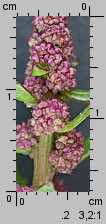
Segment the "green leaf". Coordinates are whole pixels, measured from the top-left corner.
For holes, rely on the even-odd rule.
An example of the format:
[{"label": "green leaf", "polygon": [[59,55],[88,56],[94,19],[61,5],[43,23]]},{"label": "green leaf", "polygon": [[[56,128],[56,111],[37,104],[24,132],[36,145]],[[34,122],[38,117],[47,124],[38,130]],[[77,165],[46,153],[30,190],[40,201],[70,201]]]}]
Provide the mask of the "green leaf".
[{"label": "green leaf", "polygon": [[90,91],[88,90],[72,90],[69,92],[62,92],[62,95],[66,96],[67,98],[76,102],[83,103],[87,104],[90,103]]},{"label": "green leaf", "polygon": [[16,153],[18,154],[29,155],[30,154],[30,150],[28,149],[23,149],[25,150],[21,149],[19,149],[16,145]]},{"label": "green leaf", "polygon": [[34,67],[32,71],[32,75],[35,76],[42,76],[48,73],[48,70],[43,69],[38,67]]},{"label": "green leaf", "polygon": [[25,89],[25,87],[19,83],[16,83],[16,100],[17,100],[27,103],[31,104],[35,104],[39,102],[39,100]]},{"label": "green leaf", "polygon": [[19,173],[18,166],[16,169],[16,183],[20,185],[22,187],[27,185],[28,184],[28,180],[21,177]]},{"label": "green leaf", "polygon": [[52,183],[49,183],[41,187],[38,191],[39,192],[54,192],[55,191]]},{"label": "green leaf", "polygon": [[76,127],[86,119],[90,114],[90,105],[89,105],[76,117],[68,124],[60,130],[57,132],[62,133],[70,131]]},{"label": "green leaf", "polygon": [[82,156],[82,158],[81,162],[87,158],[90,154],[90,137],[88,136],[85,140],[84,142],[85,148],[86,149]]}]

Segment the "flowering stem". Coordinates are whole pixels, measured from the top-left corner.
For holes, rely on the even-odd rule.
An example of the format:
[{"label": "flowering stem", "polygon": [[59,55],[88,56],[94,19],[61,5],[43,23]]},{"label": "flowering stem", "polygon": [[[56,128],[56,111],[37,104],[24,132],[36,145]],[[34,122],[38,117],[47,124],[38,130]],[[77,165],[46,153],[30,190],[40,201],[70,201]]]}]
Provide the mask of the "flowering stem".
[{"label": "flowering stem", "polygon": [[53,139],[53,134],[49,134],[51,135],[42,136],[40,137],[39,144],[37,148],[35,148],[34,153],[34,167],[33,182],[33,186],[38,189],[41,186],[47,183],[48,172],[49,166],[48,158],[50,153],[52,149]]}]

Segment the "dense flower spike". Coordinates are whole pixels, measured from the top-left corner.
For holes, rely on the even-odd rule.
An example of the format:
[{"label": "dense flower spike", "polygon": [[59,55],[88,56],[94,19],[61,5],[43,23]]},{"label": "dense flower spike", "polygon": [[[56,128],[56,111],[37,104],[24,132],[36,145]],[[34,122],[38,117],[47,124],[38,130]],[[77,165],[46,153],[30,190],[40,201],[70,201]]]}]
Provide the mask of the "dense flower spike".
[{"label": "dense flower spike", "polygon": [[18,184],[16,184],[16,191],[19,192],[29,192],[34,191],[34,189],[31,185],[31,187],[26,186],[22,187]]},{"label": "dense flower spike", "polygon": [[18,124],[16,127],[16,143],[18,148],[21,149],[26,149],[28,150],[37,143],[37,141],[35,135],[33,135],[33,132],[31,124],[31,120],[30,119],[26,122],[22,122],[22,124]]},{"label": "dense flower spike", "polygon": [[45,81],[43,77],[39,77],[29,76],[31,77],[27,77],[24,82],[24,86],[25,88],[39,99],[41,100],[43,97],[48,91],[48,89],[45,83]]},{"label": "dense flower spike", "polygon": [[52,90],[53,94],[57,94],[59,92],[57,91],[62,91],[67,90],[68,92],[71,88],[76,86],[76,81],[74,77],[76,73],[76,69],[71,68],[70,65],[70,61],[74,56],[73,52],[72,39],[71,31],[67,28],[68,21],[67,17],[63,16],[51,16],[41,17],[35,16],[33,21],[34,27],[33,33],[31,38],[30,38],[29,42],[30,60],[27,65],[26,74],[31,75],[31,72],[35,65],[36,66],[48,69],[49,73],[49,75],[44,75],[46,85],[49,90]]},{"label": "dense flower spike", "polygon": [[62,134],[63,135],[59,134],[56,135],[57,139],[55,142],[55,146],[57,148],[51,152],[49,159],[50,164],[54,167],[57,172],[62,173],[71,173],[73,169],[77,166],[82,157],[82,153],[83,154],[85,150],[84,145],[83,138],[82,134],[76,131],[76,129],[73,129],[72,131]]},{"label": "dense flower spike", "polygon": [[35,105],[33,110],[32,113],[31,125],[33,126],[34,132],[37,135],[35,136],[46,135],[55,132],[56,132],[67,124],[69,120],[69,117],[68,106],[61,101],[57,99],[54,99],[50,100],[46,100],[45,102],[41,101],[40,103]]}]

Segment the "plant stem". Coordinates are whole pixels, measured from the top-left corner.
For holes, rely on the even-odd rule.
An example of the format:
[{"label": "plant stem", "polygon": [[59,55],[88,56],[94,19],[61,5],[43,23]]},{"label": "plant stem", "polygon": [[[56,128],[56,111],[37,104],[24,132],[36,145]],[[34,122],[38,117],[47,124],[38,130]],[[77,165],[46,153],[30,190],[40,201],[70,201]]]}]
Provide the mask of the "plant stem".
[{"label": "plant stem", "polygon": [[47,183],[48,172],[49,166],[48,158],[52,148],[53,142],[53,134],[49,134],[51,135],[41,136],[39,140],[39,144],[37,148],[34,149],[34,167],[33,182],[33,186],[38,189],[41,186]]}]

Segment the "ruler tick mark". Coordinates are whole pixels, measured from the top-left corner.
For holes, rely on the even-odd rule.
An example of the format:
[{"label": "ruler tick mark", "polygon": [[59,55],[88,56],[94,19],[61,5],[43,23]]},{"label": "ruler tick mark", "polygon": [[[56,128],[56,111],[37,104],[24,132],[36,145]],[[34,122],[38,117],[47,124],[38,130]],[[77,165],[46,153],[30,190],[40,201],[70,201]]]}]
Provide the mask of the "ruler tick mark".
[{"label": "ruler tick mark", "polygon": [[92,69],[98,69],[98,67],[89,67]]},{"label": "ruler tick mark", "polygon": [[11,91],[9,90],[14,91],[17,89],[5,89]]},{"label": "ruler tick mark", "polygon": [[16,207],[18,203],[18,193],[16,191]]},{"label": "ruler tick mark", "polygon": [[68,192],[67,191],[67,201],[69,198]]},{"label": "ruler tick mark", "polygon": [[11,36],[10,39],[16,39],[16,37],[15,36]]},{"label": "ruler tick mark", "polygon": [[90,119],[94,119],[101,120],[105,118],[95,117],[90,117]]},{"label": "ruler tick mark", "polygon": [[90,170],[90,172],[98,172],[98,170],[94,169],[96,170]]}]

